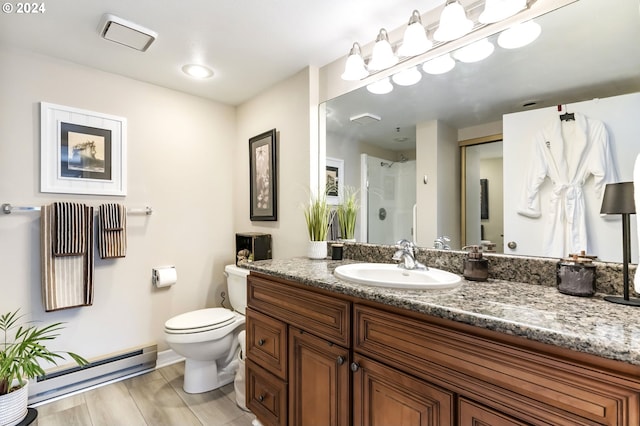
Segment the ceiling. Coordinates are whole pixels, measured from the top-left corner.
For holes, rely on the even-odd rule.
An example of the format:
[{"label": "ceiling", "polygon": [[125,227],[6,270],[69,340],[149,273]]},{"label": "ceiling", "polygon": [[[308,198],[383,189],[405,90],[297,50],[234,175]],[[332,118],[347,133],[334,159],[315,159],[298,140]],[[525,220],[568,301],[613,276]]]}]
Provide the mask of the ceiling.
[{"label": "ceiling", "polygon": [[[354,40],[364,44],[371,42],[381,27],[392,29],[406,24],[413,9],[423,12],[444,4],[444,0],[321,0],[83,0],[55,0],[44,2],[45,12],[37,14],[0,13],[0,44],[28,50],[232,105],[238,105],[308,66],[321,67],[347,54]],[[158,38],[145,53],[102,39],[98,33],[98,23],[106,12],[158,32]],[[188,63],[200,63],[214,70],[215,76],[205,80],[194,80],[182,73],[181,67]]]},{"label": "ceiling", "polygon": [[[490,57],[480,62],[468,64],[460,63],[449,73],[435,76],[424,74],[419,84],[407,87],[395,86],[393,92],[386,95],[374,95],[361,88],[327,102],[327,134],[338,141],[362,141],[391,150],[401,151],[415,149],[416,123],[437,119],[457,129],[502,120],[502,114],[640,91],[640,13],[638,0],[616,0],[615,5],[601,0],[581,0],[536,19],[542,27],[542,34],[534,43],[520,49],[508,50],[497,47]],[[349,117],[369,112],[383,118],[380,122],[364,125],[351,123]],[[526,107],[522,105],[532,101],[536,104]]]}]

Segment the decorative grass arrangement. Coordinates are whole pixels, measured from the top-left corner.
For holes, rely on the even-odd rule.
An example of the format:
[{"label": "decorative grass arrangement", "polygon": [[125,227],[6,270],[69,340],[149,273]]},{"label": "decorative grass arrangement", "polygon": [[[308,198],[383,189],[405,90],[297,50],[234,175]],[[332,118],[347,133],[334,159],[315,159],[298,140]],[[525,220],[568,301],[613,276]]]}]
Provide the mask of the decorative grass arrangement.
[{"label": "decorative grass arrangement", "polygon": [[356,220],[359,208],[358,202],[356,197],[357,191],[354,187],[345,186],[344,191],[343,203],[337,207],[337,211],[340,234],[342,239],[354,239],[355,235]]},{"label": "decorative grass arrangement", "polygon": [[327,202],[326,194],[317,195],[317,197],[311,194],[307,205],[305,206],[304,211],[308,233],[310,241],[326,241],[330,222],[331,222],[334,213]]}]

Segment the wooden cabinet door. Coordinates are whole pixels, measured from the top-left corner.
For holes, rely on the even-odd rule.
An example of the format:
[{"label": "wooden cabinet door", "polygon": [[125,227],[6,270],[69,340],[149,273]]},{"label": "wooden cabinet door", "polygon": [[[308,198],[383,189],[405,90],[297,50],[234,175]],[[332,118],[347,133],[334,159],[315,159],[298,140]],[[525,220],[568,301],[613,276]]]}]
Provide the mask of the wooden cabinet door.
[{"label": "wooden cabinet door", "polygon": [[458,407],[459,413],[459,426],[526,426],[528,423],[521,422],[495,410],[483,406],[473,401],[464,398],[460,398]]},{"label": "wooden cabinet door", "polygon": [[289,328],[289,426],[301,425],[308,426],[347,426],[350,422],[350,384],[349,351],[342,347],[326,341],[294,327]]},{"label": "wooden cabinet door", "polygon": [[453,426],[455,394],[359,355],[355,355],[353,369],[353,386],[354,426]]}]

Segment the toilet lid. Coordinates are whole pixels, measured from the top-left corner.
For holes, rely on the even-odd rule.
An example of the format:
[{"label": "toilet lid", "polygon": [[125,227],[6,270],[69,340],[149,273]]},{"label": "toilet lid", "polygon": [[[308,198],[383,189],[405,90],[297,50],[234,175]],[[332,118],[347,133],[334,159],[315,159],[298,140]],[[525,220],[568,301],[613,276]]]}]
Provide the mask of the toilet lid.
[{"label": "toilet lid", "polygon": [[165,324],[165,329],[169,331],[190,332],[190,333],[197,332],[207,331],[226,326],[234,321],[235,316],[232,310],[224,308],[207,308],[181,314],[170,319]]}]

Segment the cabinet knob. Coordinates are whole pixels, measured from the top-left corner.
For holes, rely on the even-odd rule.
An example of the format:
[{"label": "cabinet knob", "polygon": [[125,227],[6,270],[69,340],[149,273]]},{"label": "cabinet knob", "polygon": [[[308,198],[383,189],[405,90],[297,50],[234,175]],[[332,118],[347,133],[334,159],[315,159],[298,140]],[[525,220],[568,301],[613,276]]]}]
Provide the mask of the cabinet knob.
[{"label": "cabinet knob", "polygon": [[358,363],[355,362],[351,363],[351,364],[350,368],[352,372],[356,372],[358,371],[360,367]]},{"label": "cabinet knob", "polygon": [[258,342],[258,346],[263,346],[265,342],[265,340],[263,339],[259,339]]},{"label": "cabinet knob", "polygon": [[345,361],[345,358],[342,356],[338,356],[337,359],[337,364],[339,365],[343,365]]},{"label": "cabinet knob", "polygon": [[259,402],[263,402],[265,398],[264,395],[259,395],[257,399],[258,399]]}]

